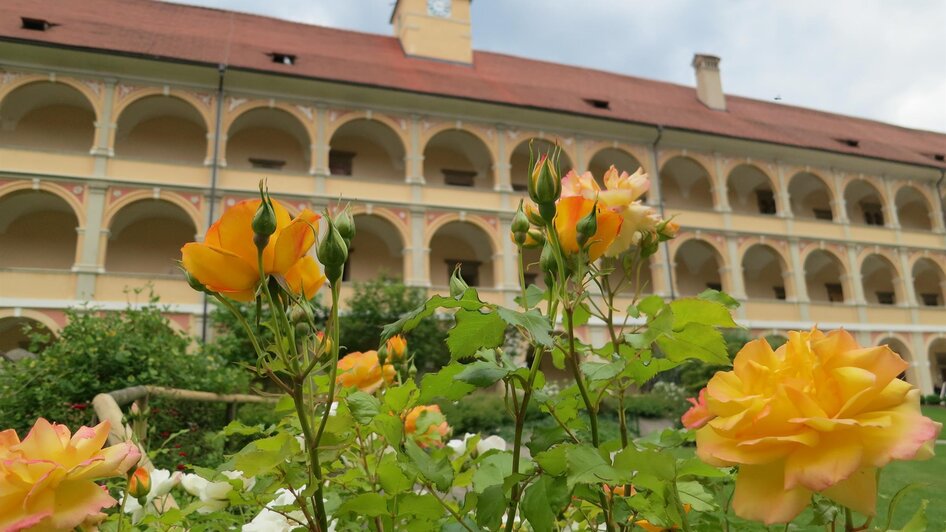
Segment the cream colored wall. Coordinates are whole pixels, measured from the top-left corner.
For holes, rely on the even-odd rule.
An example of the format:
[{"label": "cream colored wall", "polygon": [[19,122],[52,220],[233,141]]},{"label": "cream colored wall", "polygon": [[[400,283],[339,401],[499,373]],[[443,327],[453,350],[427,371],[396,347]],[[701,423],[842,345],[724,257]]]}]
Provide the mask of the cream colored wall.
[{"label": "cream colored wall", "polygon": [[[280,160],[287,162],[281,171],[287,173],[303,173],[307,171],[309,166],[306,150],[293,135],[282,130],[268,127],[254,127],[235,133],[227,142],[226,158],[228,167],[247,169],[253,168],[249,158]],[[267,169],[267,173],[276,171]]]},{"label": "cream colored wall", "polygon": [[805,172],[796,175],[792,178],[788,189],[793,215],[800,218],[815,219],[814,209],[831,211],[836,218],[835,210],[832,206],[830,191],[825,183],[818,177],[813,174]]},{"label": "cream colored wall", "polygon": [[472,38],[470,24],[470,0],[451,0],[451,12],[448,19],[427,15],[426,0],[400,0],[397,4],[397,10],[394,15],[395,34],[399,37],[403,49],[408,55],[431,58],[468,64],[472,62]]},{"label": "cream colored wall", "polygon": [[12,145],[52,151],[79,152],[87,152],[92,148],[94,131],[94,114],[89,110],[69,105],[50,105],[29,112],[16,123],[0,122],[0,145]]},{"label": "cream colored wall", "polygon": [[[495,285],[493,271],[493,263],[492,258],[477,252],[471,244],[453,237],[442,235],[435,235],[430,243],[430,281],[433,287],[446,287],[449,282],[450,273],[447,260],[456,260],[472,262],[479,262],[478,274],[480,287],[491,288]],[[482,235],[484,242],[479,243],[481,248],[485,244],[486,235]]]},{"label": "cream colored wall", "polygon": [[871,304],[879,304],[877,292],[894,292],[895,304],[904,303],[902,299],[902,295],[893,281],[897,276],[895,268],[883,258],[875,255],[867,257],[862,265],[861,274],[864,290],[864,295],[867,302]]},{"label": "cream colored wall", "polygon": [[729,205],[733,212],[753,214],[760,214],[757,194],[761,191],[773,191],[772,184],[768,177],[754,166],[746,165],[740,165],[731,172],[727,182]]},{"label": "cream colored wall", "polygon": [[157,117],[139,123],[129,132],[118,131],[115,142],[115,157],[122,157],[157,160],[180,163],[202,165],[206,152],[207,134],[203,127],[190,121],[175,117]]},{"label": "cream colored wall", "polygon": [[368,140],[356,137],[339,136],[333,140],[331,146],[333,150],[355,153],[352,163],[352,176],[356,178],[362,178],[388,180],[395,182],[404,182],[403,154],[400,154],[401,161],[394,160],[383,147]]},{"label": "cream colored wall", "polygon": [[746,293],[749,298],[767,300],[776,299],[774,289],[777,285],[783,287],[786,291],[787,296],[791,296],[783,276],[783,268],[778,253],[767,246],[757,245],[752,247],[743,255],[742,264]]},{"label": "cream colored wall", "polygon": [[843,267],[837,259],[827,252],[814,251],[805,259],[804,268],[808,298],[814,302],[829,302],[828,294],[825,285],[838,283],[842,284],[843,295],[846,301],[852,297],[846,284],[841,282],[842,275],[845,275]]},{"label": "cream colored wall", "polygon": [[663,167],[660,174],[661,184],[661,192],[665,206],[677,208],[712,209],[714,205],[711,180],[706,170],[698,163],[691,159],[683,157],[678,157],[667,162]]},{"label": "cream colored wall", "polygon": [[0,231],[0,268],[11,267],[46,268],[68,270],[73,266],[76,253],[76,233],[77,221],[75,216],[69,213],[57,212],[39,212],[26,214],[9,224],[4,231]]},{"label": "cream colored wall", "polygon": [[[352,250],[349,257],[350,281],[364,281],[374,279],[383,273],[399,279],[403,279],[403,262],[400,240],[395,234],[380,235],[367,232],[358,226],[360,216],[355,218],[358,229],[352,243]],[[397,244],[393,244],[386,239],[396,239]],[[392,253],[392,248],[398,248],[396,253]]]},{"label": "cream colored wall", "polygon": [[722,265],[714,249],[707,243],[696,240],[686,242],[679,247],[675,255],[675,278],[678,294],[685,296],[691,296],[696,295],[704,291],[709,283],[723,284],[719,271]]},{"label": "cream colored wall", "polygon": [[922,194],[913,187],[903,187],[897,194],[896,199],[897,211],[899,224],[903,229],[914,230],[932,230],[932,224],[929,204]]}]

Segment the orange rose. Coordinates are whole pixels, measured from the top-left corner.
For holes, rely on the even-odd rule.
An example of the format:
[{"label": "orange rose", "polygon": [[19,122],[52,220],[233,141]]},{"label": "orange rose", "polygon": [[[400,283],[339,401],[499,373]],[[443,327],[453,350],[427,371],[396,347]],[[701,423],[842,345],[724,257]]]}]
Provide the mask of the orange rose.
[{"label": "orange rose", "polygon": [[407,349],[407,340],[401,335],[395,335],[387,340],[385,347],[388,358],[392,360],[398,360],[403,358]]},{"label": "orange rose", "polygon": [[876,470],[892,460],[924,459],[933,455],[933,443],[942,425],[921,415],[918,390],[898,377],[909,365],[887,346],[861,348],[848,332],[841,330],[825,334],[815,328],[809,332],[791,332],[787,343],[774,352],[764,338],[749,343],[736,355],[733,371],[716,373],[707,385],[708,411],[717,416],[697,431],[697,453],[705,462],[718,466],[739,465],[733,502],[734,511],[741,517],[772,523],[789,522],[807,506],[814,491],[866,515],[875,514]]},{"label": "orange rose", "polygon": [[355,387],[367,393],[372,393],[381,387],[383,383],[392,383],[396,371],[392,365],[386,363],[382,369],[379,363],[378,353],[374,350],[365,352],[352,352],[338,361],[338,371],[336,382],[346,387]]},{"label": "orange rose", "polygon": [[[595,201],[580,196],[562,197],[558,204],[554,221],[554,225],[564,252],[570,254],[577,254],[579,250],[577,235],[577,225],[580,220],[588,215],[594,207]],[[591,261],[597,260],[608,248],[617,236],[621,226],[621,217],[617,214],[610,210],[602,208],[599,203],[597,215],[597,231],[589,240],[588,256]]]},{"label": "orange rose", "polygon": [[709,411],[706,400],[706,389],[705,387],[699,391],[698,399],[690,398],[686,400],[693,405],[688,411],[684,413],[681,419],[683,425],[688,429],[698,429],[714,418],[716,415]]},{"label": "orange rose", "polygon": [[449,433],[450,429],[438,405],[430,406],[416,406],[405,416],[405,433],[410,436],[422,447],[427,447],[433,445],[439,447],[443,445],[443,440]]},{"label": "orange rose", "polygon": [[71,530],[87,521],[91,522],[99,519],[101,509],[113,506],[118,502],[95,480],[122,475],[140,459],[140,452],[132,442],[125,442],[102,449],[111,428],[107,420],[92,428],[83,426],[72,435],[65,425],[53,424],[40,417],[21,442],[13,429],[0,432],[0,530],[8,531],[35,530]]},{"label": "orange rose", "polygon": [[[253,240],[252,220],[261,202],[259,199],[242,201],[224,212],[220,219],[208,230],[204,243],[188,243],[182,249],[182,264],[190,275],[209,290],[239,301],[249,301],[254,298],[260,279],[256,246]],[[277,228],[263,252],[263,273],[283,276],[293,291],[308,298],[313,297],[325,280],[315,260],[306,254],[315,241],[320,216],[306,209],[292,220],[283,206],[273,200]]]}]

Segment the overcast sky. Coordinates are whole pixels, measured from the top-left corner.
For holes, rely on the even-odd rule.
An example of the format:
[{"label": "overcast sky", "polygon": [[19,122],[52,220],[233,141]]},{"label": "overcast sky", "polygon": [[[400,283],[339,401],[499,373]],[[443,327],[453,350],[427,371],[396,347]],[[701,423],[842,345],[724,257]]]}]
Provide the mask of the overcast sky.
[{"label": "overcast sky", "polygon": [[[909,127],[946,132],[946,0],[478,0],[473,3],[473,48],[576,65],[690,85],[695,83],[690,61],[694,52],[720,55],[724,92],[739,95],[865,117]],[[174,0],[178,2],[243,11],[314,24],[391,35],[389,21],[393,0]]]}]

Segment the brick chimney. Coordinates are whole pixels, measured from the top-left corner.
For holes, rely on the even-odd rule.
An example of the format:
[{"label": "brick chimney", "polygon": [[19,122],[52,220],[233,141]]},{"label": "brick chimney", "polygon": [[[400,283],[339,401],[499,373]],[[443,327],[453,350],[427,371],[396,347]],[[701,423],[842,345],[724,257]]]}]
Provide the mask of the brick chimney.
[{"label": "brick chimney", "polygon": [[695,54],[692,63],[695,71],[697,94],[699,100],[705,105],[711,109],[719,111],[726,111],[726,106],[725,96],[722,90],[721,79],[719,68],[720,58],[715,56],[702,54]]}]

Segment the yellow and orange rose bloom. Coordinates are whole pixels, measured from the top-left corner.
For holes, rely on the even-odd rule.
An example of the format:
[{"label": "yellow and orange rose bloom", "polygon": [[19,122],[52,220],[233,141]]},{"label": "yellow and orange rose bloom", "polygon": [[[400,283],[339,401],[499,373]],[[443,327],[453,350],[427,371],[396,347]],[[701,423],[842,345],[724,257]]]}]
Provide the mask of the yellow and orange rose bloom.
[{"label": "yellow and orange rose bloom", "polygon": [[401,335],[395,335],[387,340],[385,345],[386,353],[389,359],[394,360],[398,360],[403,359],[407,349],[407,340]]},{"label": "yellow and orange rose bloom", "polygon": [[377,390],[385,383],[392,383],[396,371],[392,365],[386,364],[381,368],[377,351],[372,351],[350,353],[338,361],[336,382],[345,387],[355,387],[364,392],[371,393]]},{"label": "yellow and orange rose bloom", "polygon": [[72,435],[67,427],[40,418],[21,442],[13,429],[0,432],[0,530],[9,531],[32,530],[72,530],[90,518],[95,519],[102,509],[114,506],[118,502],[95,480],[122,475],[137,463],[140,457],[139,449],[129,441],[102,449],[111,426],[106,421],[94,427],[82,427]]},{"label": "yellow and orange rose bloom", "polygon": [[[415,407],[406,415],[404,425],[406,434],[411,437],[422,447],[436,446],[439,447],[443,445],[444,438],[448,436],[450,430],[449,426],[438,405],[420,406]],[[418,422],[421,421],[422,414],[426,414],[422,426],[418,427]]]},{"label": "yellow and orange rose bloom", "polygon": [[[210,227],[203,243],[188,243],[182,249],[182,263],[187,272],[209,290],[239,301],[253,300],[261,277],[258,262],[258,252],[253,237],[252,220],[262,201],[258,199],[242,201],[225,211],[219,220]],[[282,205],[273,200],[277,228],[263,252],[263,273],[283,276],[290,290],[311,300],[325,280],[316,260],[307,254],[315,240],[320,216],[306,209],[293,220]]]},{"label": "yellow and orange rose bloom", "polygon": [[918,390],[898,377],[909,365],[887,346],[861,348],[850,334],[843,330],[826,333],[814,329],[809,332],[791,332],[787,343],[774,352],[764,338],[748,343],[735,357],[733,371],[719,372],[707,383],[707,409],[714,418],[697,431],[697,453],[705,462],[718,466],[739,466],[732,508],[740,517],[771,523],[789,522],[807,506],[814,491],[860,513],[874,516],[877,489],[875,472],[892,460],[929,459],[941,425],[921,415]]},{"label": "yellow and orange rose bloom", "polygon": [[[582,174],[571,171],[562,180],[562,197],[557,207],[562,220],[556,219],[556,227],[567,253],[577,253],[577,241],[574,228],[579,219],[590,212],[594,201],[598,200],[598,231],[591,241],[593,252],[589,253],[591,261],[603,255],[617,256],[639,241],[641,232],[654,231],[660,220],[654,208],[641,204],[640,198],[649,190],[650,184],[647,174],[640,169],[633,174],[621,173],[612,165],[605,173],[603,178],[606,188],[602,189],[589,171]],[[563,243],[568,240],[568,247]]]}]

